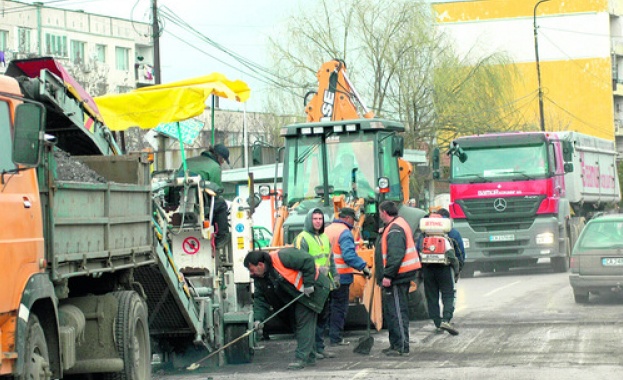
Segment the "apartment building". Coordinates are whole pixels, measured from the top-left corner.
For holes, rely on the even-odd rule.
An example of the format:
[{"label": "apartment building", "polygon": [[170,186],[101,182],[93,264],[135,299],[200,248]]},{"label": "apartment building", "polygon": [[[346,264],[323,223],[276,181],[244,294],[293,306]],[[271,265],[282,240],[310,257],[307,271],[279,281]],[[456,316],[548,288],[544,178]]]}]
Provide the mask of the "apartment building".
[{"label": "apartment building", "polygon": [[[519,74],[515,83],[511,83],[515,92],[516,106],[520,109],[523,119],[531,121],[525,129],[540,130],[539,88],[542,94],[544,129],[548,131],[571,130],[589,134],[617,141],[617,149],[623,153],[623,23],[621,17],[623,10],[623,0],[576,0],[572,1],[556,0],[472,0],[454,1],[432,0],[433,9],[436,13],[438,28],[453,39],[455,48],[463,56],[476,53],[482,56],[495,52],[502,52],[509,55],[514,62]],[[541,87],[539,85],[538,70],[540,74]]]},{"label": "apartment building", "polygon": [[0,73],[3,73],[9,60],[38,56],[52,56],[60,60],[63,65],[85,88],[91,95],[96,96],[108,93],[123,93],[142,85],[153,84],[153,45],[150,25],[146,23],[70,10],[49,7],[38,3],[30,4],[17,1],[1,0],[0,5]]}]

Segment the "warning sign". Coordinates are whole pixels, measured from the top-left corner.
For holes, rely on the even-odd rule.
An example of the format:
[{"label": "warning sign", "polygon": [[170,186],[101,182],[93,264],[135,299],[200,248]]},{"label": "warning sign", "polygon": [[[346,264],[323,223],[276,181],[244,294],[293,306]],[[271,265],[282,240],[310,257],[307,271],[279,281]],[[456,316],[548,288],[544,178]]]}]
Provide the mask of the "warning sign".
[{"label": "warning sign", "polygon": [[185,253],[190,255],[194,255],[195,254],[199,251],[200,247],[200,243],[198,239],[194,237],[187,237],[183,242],[182,244],[182,248]]},{"label": "warning sign", "polygon": [[237,239],[237,243],[238,249],[244,249],[244,238],[242,237],[238,237]]}]

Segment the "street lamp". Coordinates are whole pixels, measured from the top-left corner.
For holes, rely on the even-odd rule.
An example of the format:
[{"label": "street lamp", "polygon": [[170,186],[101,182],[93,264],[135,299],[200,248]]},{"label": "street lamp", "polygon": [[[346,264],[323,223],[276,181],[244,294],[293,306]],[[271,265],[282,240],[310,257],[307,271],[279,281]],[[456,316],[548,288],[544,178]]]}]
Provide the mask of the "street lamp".
[{"label": "street lamp", "polygon": [[536,13],[538,5],[544,2],[551,1],[549,0],[540,0],[534,5],[533,20],[534,42],[535,51],[536,65],[538,85],[538,99],[539,105],[540,127],[541,131],[545,131],[544,119],[543,102],[543,93],[541,83],[540,69],[538,47],[538,40],[536,18]]}]

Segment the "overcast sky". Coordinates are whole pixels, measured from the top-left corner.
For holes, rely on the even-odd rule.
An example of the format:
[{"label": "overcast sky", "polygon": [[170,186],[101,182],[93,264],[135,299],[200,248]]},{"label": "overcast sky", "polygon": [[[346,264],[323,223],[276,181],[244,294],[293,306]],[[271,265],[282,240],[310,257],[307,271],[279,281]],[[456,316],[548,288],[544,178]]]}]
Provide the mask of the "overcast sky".
[{"label": "overcast sky", "polygon": [[[158,7],[175,15],[205,36],[235,53],[264,67],[268,66],[265,53],[267,37],[279,30],[290,15],[294,14],[304,2],[303,0],[157,0]],[[261,111],[262,105],[261,97],[264,92],[265,84],[253,76],[258,76],[231,57],[163,17],[164,29],[160,42],[162,83],[166,83],[208,74],[214,72],[221,72],[231,79],[239,79],[248,83],[251,89],[251,96],[246,106],[248,111]],[[39,0],[48,6],[76,10],[145,22],[150,22],[152,0]],[[231,109],[243,109],[242,105],[236,102],[222,101],[220,106]]]}]

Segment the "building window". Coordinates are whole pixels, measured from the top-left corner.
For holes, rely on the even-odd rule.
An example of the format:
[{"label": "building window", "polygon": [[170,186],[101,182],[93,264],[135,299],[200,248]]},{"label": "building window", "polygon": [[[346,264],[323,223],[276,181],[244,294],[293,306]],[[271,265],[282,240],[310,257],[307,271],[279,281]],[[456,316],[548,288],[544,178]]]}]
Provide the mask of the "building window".
[{"label": "building window", "polygon": [[128,71],[129,69],[129,48],[117,47],[115,48],[116,54],[116,69],[122,71]]},{"label": "building window", "polygon": [[71,60],[72,60],[74,64],[82,64],[86,62],[84,60],[85,56],[85,43],[80,41],[71,41],[70,49],[71,55]]},{"label": "building window", "polygon": [[45,50],[46,54],[48,54],[60,57],[68,57],[67,48],[67,36],[62,36],[46,33],[45,38]]},{"label": "building window", "polygon": [[106,63],[106,45],[96,44],[96,58],[97,62],[102,63]]},{"label": "building window", "polygon": [[17,50],[22,53],[26,53],[30,52],[30,34],[31,30],[27,28],[18,27],[18,48]]},{"label": "building window", "polygon": [[2,30],[0,30],[0,51],[4,52],[8,50],[8,31]]}]

